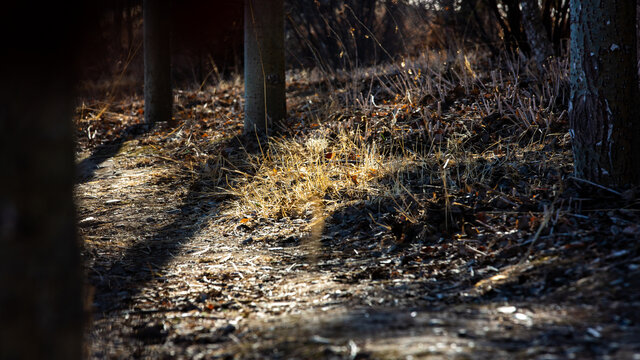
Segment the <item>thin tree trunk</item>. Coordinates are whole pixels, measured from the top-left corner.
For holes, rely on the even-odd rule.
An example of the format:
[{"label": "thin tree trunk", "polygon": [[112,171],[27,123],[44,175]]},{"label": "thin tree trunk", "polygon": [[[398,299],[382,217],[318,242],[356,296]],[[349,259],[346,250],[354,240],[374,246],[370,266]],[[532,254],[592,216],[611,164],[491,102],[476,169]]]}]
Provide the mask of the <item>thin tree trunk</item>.
[{"label": "thin tree trunk", "polygon": [[[68,3],[68,8],[57,3],[33,5],[27,2],[15,2],[7,5],[6,12],[18,18],[0,22],[0,34],[3,46],[0,91],[0,359],[82,359],[82,324],[81,273],[79,247],[77,242],[72,192],[73,188],[74,160],[71,92],[73,88],[74,59],[72,55],[78,46],[79,27],[75,27],[81,14],[75,13],[80,3]],[[19,14],[29,14],[28,20]]]},{"label": "thin tree trunk", "polygon": [[162,121],[172,123],[172,99],[171,80],[170,35],[169,17],[170,13],[170,0],[143,0],[144,66],[145,123],[153,123]]},{"label": "thin tree trunk", "polygon": [[245,0],[244,19],[244,68],[245,90],[245,110],[244,133],[262,137],[270,135],[278,124],[282,122],[286,115],[284,57],[284,15],[283,0]]},{"label": "thin tree trunk", "polygon": [[640,177],[640,164],[635,157],[640,153],[640,138],[637,107],[638,93],[636,26],[636,0],[571,0],[571,90],[569,112],[576,176],[610,186],[617,186],[638,184]]},{"label": "thin tree trunk", "polygon": [[516,42],[518,47],[522,50],[526,52],[530,50],[528,42],[526,40],[526,36],[522,29],[522,17],[519,5],[520,5],[520,0],[503,0],[502,2],[503,6],[506,5],[506,10],[507,20],[513,36]]},{"label": "thin tree trunk", "polygon": [[505,21],[500,11],[498,4],[496,0],[483,0],[489,8],[493,13],[504,34],[505,42],[509,49],[513,47],[513,39],[515,39],[515,35],[512,32],[509,25]]},{"label": "thin tree trunk", "polygon": [[553,47],[544,27],[537,0],[521,0],[520,5],[521,9],[523,26],[532,52],[539,66],[541,66],[549,57],[553,55]]}]

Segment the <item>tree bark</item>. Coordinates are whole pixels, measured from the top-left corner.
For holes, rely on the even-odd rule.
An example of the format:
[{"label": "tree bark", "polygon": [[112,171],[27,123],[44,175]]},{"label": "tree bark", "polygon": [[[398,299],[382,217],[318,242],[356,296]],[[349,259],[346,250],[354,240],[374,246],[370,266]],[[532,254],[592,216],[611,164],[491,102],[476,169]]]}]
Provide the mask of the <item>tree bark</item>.
[{"label": "tree bark", "polygon": [[520,5],[522,17],[522,21],[526,36],[535,59],[540,67],[552,54],[553,56],[553,47],[544,27],[537,0],[521,0]]},{"label": "tree bark", "polygon": [[[3,46],[0,71],[0,201],[0,359],[82,359],[82,341],[83,321],[81,267],[75,224],[75,212],[73,204],[74,147],[72,124],[72,97],[74,65],[74,54],[78,46],[80,26],[72,26],[82,15],[74,12],[82,5],[76,2],[61,6],[57,3],[42,3],[35,7],[30,2],[13,2],[4,9],[9,18],[0,21],[0,34]],[[27,19],[21,14],[29,14]]]},{"label": "tree bark", "polygon": [[172,124],[172,103],[170,37],[170,0],[143,0],[143,26],[144,48],[144,72],[145,122],[149,124],[162,121]]},{"label": "tree bark", "polygon": [[576,176],[610,186],[639,185],[640,173],[640,162],[633,158],[640,153],[640,138],[637,108],[638,90],[636,29],[635,25],[636,1],[630,0],[571,0],[571,55],[570,66],[571,88],[569,112]]},{"label": "tree bark", "polygon": [[255,135],[262,137],[271,135],[273,131],[286,117],[285,85],[284,34],[284,13],[283,0],[245,0],[244,19],[244,68],[245,90],[245,108],[244,131],[245,135]]}]

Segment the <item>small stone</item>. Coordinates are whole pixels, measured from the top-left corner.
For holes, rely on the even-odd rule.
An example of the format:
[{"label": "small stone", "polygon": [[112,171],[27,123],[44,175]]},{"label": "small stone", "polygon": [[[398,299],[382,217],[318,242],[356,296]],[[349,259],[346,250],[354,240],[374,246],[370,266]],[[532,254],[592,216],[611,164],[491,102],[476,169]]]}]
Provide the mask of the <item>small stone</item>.
[{"label": "small stone", "polygon": [[497,308],[497,311],[504,314],[511,314],[515,312],[516,312],[517,308],[514,306],[503,306]]}]

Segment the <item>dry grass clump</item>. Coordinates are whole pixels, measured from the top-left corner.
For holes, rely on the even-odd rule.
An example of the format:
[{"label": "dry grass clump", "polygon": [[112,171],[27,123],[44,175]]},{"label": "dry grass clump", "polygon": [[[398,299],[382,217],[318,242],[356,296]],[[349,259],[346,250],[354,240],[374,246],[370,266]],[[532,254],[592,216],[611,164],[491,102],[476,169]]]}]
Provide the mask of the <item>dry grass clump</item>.
[{"label": "dry grass clump", "polygon": [[250,157],[249,162],[253,164],[255,171],[253,176],[247,176],[230,190],[236,198],[231,205],[229,214],[249,218],[310,217],[316,210],[318,202],[322,202],[322,208],[330,208],[349,200],[369,196],[377,196],[382,194],[384,190],[379,180],[397,169],[403,159],[383,153],[375,143],[366,144],[359,140],[358,132],[343,132],[333,136],[319,134],[306,138],[273,139],[263,154]]},{"label": "dry grass clump", "polygon": [[330,91],[316,90],[324,102],[299,101],[305,109],[290,109],[302,123],[319,123],[318,127],[295,134],[289,138],[272,139],[259,156],[249,156],[249,162],[254,171],[229,187],[233,198],[227,214],[239,218],[316,217],[318,207],[330,213],[354,200],[387,199],[398,204],[400,198],[410,198],[416,203],[442,198],[447,209],[456,198],[480,189],[497,191],[504,196],[528,196],[546,180],[551,168],[569,164],[566,158],[550,160],[544,149],[550,142],[566,150],[567,139],[564,124],[566,116],[567,60],[559,59],[544,65],[545,72],[541,73],[538,67],[519,58],[491,59],[481,51],[435,51],[394,64],[358,69],[350,74],[336,72],[331,79]]}]

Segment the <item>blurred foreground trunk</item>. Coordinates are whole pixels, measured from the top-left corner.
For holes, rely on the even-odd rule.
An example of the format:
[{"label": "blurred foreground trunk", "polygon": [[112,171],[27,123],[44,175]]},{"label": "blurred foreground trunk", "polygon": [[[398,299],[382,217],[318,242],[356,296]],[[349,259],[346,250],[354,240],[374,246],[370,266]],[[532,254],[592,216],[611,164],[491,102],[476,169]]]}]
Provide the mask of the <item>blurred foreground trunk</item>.
[{"label": "blurred foreground trunk", "polygon": [[72,117],[74,54],[78,46],[78,27],[73,25],[81,16],[76,12],[81,4],[73,2],[62,5],[55,3],[43,3],[36,6],[27,2],[14,2],[3,7],[4,20],[0,21],[0,31],[3,45],[0,90],[0,359],[62,359],[69,360],[82,358],[82,330],[81,271],[79,249],[76,234],[73,200],[74,160]]}]

